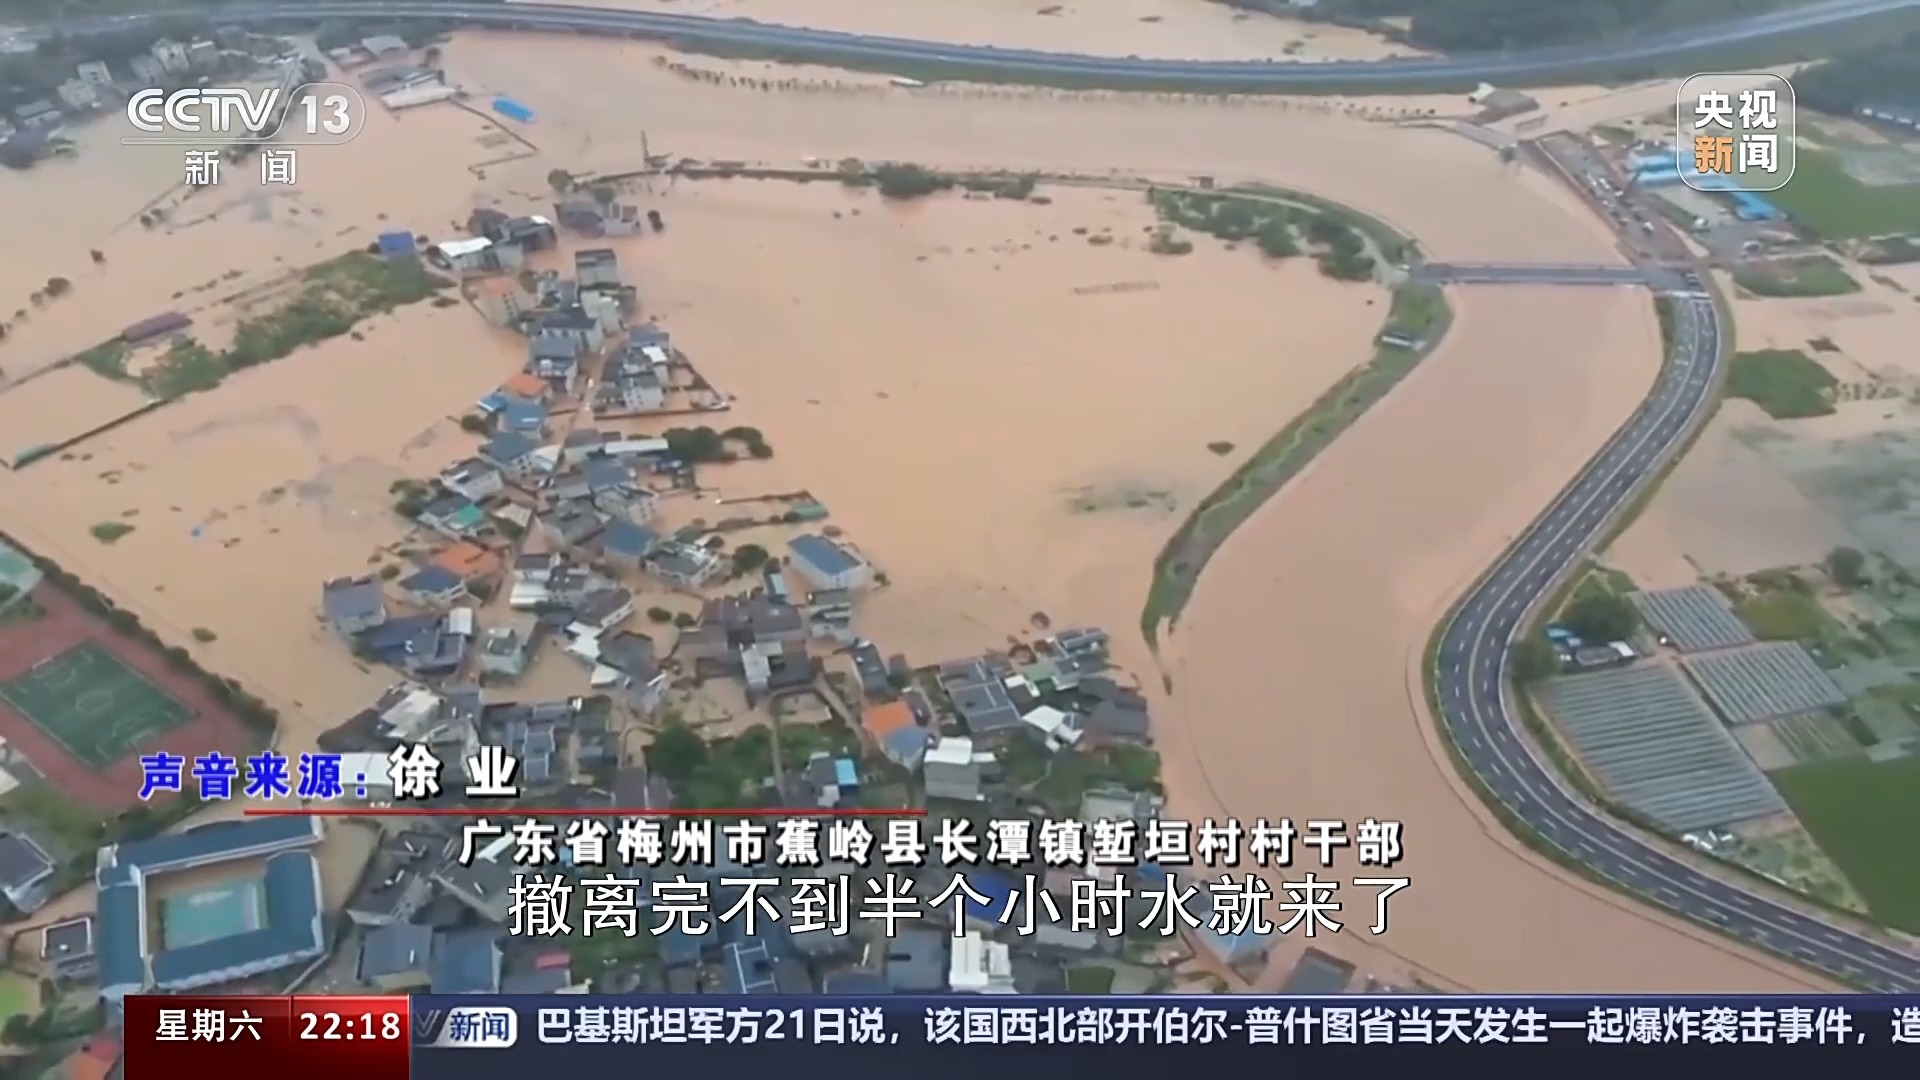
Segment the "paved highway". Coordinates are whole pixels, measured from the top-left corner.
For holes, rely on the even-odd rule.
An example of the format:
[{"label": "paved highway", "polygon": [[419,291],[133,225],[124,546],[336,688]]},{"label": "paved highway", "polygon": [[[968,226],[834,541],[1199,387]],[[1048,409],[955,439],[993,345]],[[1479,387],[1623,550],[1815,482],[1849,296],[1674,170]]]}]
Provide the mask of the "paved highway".
[{"label": "paved highway", "polygon": [[963,65],[980,73],[1011,79],[1071,76],[1089,82],[1135,82],[1160,78],[1221,89],[1265,89],[1307,84],[1353,90],[1413,83],[1535,80],[1604,64],[1648,62],[1701,50],[1741,45],[1904,12],[1920,13],[1920,0],[1833,0],[1766,15],[1680,29],[1633,40],[1492,54],[1368,61],[1205,61],[1097,56],[931,42],[710,17],[622,11],[544,3],[459,2],[452,0],[324,0],[296,5],[189,5],[175,12],[68,21],[59,25],[66,32],[130,25],[171,15],[194,14],[232,24],[290,18],[437,18],[477,25],[679,39],[688,43],[782,50],[797,57],[809,51],[894,65],[933,64]]},{"label": "paved highway", "polygon": [[[1559,578],[1588,551],[1610,521],[1671,458],[1710,405],[1720,362],[1723,329],[1712,301],[1695,293],[1676,294],[1675,345],[1650,396],[1616,436],[1470,592],[1443,629],[1435,672],[1442,720],[1474,773],[1512,812],[1553,843],[1625,891],[1846,981],[1898,992],[1920,992],[1920,961],[1910,952],[1852,933],[1696,870],[1572,794],[1523,733],[1511,696],[1511,648]],[[1701,48],[1741,43],[1920,8],[1920,0],[1842,0],[1630,42],[1499,55],[1364,62],[1284,63],[1120,59],[942,44],[735,21],[534,4],[321,1],[292,7],[198,8],[224,22],[257,22],[280,18],[362,17],[443,18],[472,24],[634,35],[785,49],[796,56],[809,49],[900,63],[960,61],[1007,76],[1172,77],[1228,88],[1342,81],[1350,88],[1391,89],[1395,84],[1443,78],[1513,80],[1601,62],[1651,60]],[[137,24],[152,15],[62,24],[64,31]]]},{"label": "paved highway", "polygon": [[1442,631],[1435,674],[1442,721],[1474,772],[1502,803],[1556,846],[1627,891],[1765,949],[1854,984],[1902,993],[1920,992],[1920,961],[1910,952],[1862,937],[1700,872],[1599,812],[1564,787],[1564,781],[1521,733],[1512,696],[1512,648],[1563,574],[1585,556],[1623,506],[1669,461],[1711,405],[1720,361],[1723,328],[1714,302],[1697,292],[1673,295],[1675,344],[1649,397],[1616,435],[1468,594]]}]

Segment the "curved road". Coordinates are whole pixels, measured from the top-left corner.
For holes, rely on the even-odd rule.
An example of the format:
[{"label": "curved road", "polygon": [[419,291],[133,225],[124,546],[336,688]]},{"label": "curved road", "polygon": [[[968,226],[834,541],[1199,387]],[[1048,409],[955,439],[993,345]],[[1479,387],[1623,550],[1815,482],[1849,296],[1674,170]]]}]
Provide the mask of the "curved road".
[{"label": "curved road", "polygon": [[[1482,784],[1533,829],[1624,891],[1848,982],[1892,992],[1920,993],[1920,957],[1809,916],[1695,869],[1574,795],[1523,734],[1511,696],[1512,647],[1560,577],[1586,553],[1617,513],[1671,460],[1710,405],[1721,362],[1722,316],[1709,298],[1675,293],[1674,347],[1648,398],[1627,423],[1470,592],[1442,630],[1435,671],[1441,721]],[[1494,56],[1312,64],[1120,59],[942,44],[734,21],[537,4],[491,4],[404,0],[369,2],[323,0],[297,7],[298,18],[371,16],[445,18],[477,25],[574,30],[861,55],[898,62],[962,62],[1013,76],[1025,74],[1128,78],[1174,77],[1221,86],[1341,82],[1370,88],[1440,78],[1491,78],[1537,75],[1594,63],[1655,59],[1704,47],[1742,43],[1920,7],[1920,0],[1837,0],[1760,18],[1678,31],[1642,41]],[[288,18],[289,8],[235,6],[200,10],[230,23]],[[68,31],[135,25],[151,15],[63,24]]]},{"label": "curved road", "polygon": [[[1596,65],[1649,62],[1701,50],[1742,45],[1902,12],[1920,12],[1920,0],[1831,0],[1768,15],[1686,28],[1608,44],[1556,47],[1510,53],[1368,61],[1209,61],[1106,57],[934,42],[725,19],[538,3],[462,2],[455,0],[323,0],[295,5],[203,5],[172,12],[232,23],[337,17],[447,19],[471,25],[672,38],[690,43],[828,54],[901,64],[947,64],[1003,78],[1072,76],[1085,81],[1143,82],[1159,79],[1226,89],[1262,89],[1301,85],[1350,89],[1387,89],[1411,83],[1529,79],[1593,69]],[[169,13],[62,22],[66,32],[129,26],[166,17]]]},{"label": "curved road", "polygon": [[1670,461],[1711,405],[1721,362],[1722,316],[1710,298],[1675,293],[1674,346],[1649,396],[1619,432],[1471,590],[1442,631],[1434,674],[1442,721],[1470,767],[1501,802],[1551,842],[1625,891],[1855,985],[1908,994],[1920,989],[1920,962],[1912,954],[1839,928],[1695,870],[1574,796],[1522,733],[1511,696],[1513,646],[1563,574],[1580,560],[1648,479]]}]

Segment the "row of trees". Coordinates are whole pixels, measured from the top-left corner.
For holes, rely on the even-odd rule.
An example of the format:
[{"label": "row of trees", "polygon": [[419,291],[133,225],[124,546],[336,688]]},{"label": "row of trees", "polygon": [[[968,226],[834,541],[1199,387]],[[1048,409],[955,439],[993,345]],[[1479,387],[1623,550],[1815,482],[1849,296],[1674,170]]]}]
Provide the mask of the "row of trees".
[{"label": "row of trees", "polygon": [[[1678,25],[1735,18],[1791,6],[1804,0],[1321,0],[1314,14],[1325,19],[1356,22],[1393,17],[1411,17],[1405,40],[1421,47],[1447,52],[1484,51],[1589,42],[1650,32]],[[1298,17],[1301,8],[1288,0],[1220,0],[1230,6]]]},{"label": "row of trees", "polygon": [[661,435],[667,441],[670,453],[681,460],[696,463],[717,463],[737,460],[738,455],[733,448],[733,443],[743,447],[748,455],[756,459],[772,458],[773,451],[760,429],[740,425],[720,432],[706,425],[692,428],[670,428]]},{"label": "row of trees", "polygon": [[1875,104],[1920,102],[1920,31],[1870,49],[1823,62],[1795,76],[1794,84],[1799,100],[1809,106],[1830,113],[1846,115],[1863,106]]}]

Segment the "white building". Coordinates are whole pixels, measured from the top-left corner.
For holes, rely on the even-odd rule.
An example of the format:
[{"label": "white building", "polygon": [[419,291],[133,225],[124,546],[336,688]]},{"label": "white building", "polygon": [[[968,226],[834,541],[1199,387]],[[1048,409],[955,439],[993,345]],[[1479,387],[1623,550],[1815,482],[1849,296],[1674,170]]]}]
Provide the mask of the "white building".
[{"label": "white building", "polygon": [[967,931],[965,935],[952,940],[949,977],[949,987],[955,993],[1010,994],[1017,993],[1012,975],[1010,949],[1006,944],[985,939],[979,931]]},{"label": "white building", "polygon": [[977,802],[985,799],[981,788],[982,769],[994,760],[992,753],[975,750],[972,740],[966,737],[944,737],[928,749],[922,761],[926,793],[929,798],[941,798]]},{"label": "white building", "polygon": [[89,110],[99,106],[99,95],[96,86],[89,82],[76,78],[65,81],[58,86],[56,91],[61,101],[71,108],[78,110]]},{"label": "white building", "polygon": [[168,39],[162,39],[154,44],[151,49],[152,54],[167,72],[186,72],[191,66],[187,45]]},{"label": "white building", "polygon": [[77,64],[76,73],[79,79],[99,89],[103,89],[112,85],[113,79],[110,69],[105,62],[96,61]]},{"label": "white building", "polygon": [[1072,714],[1047,705],[1041,705],[1020,717],[1043,741],[1049,750],[1056,752],[1072,746],[1079,741],[1082,733],[1077,725],[1077,718]]}]

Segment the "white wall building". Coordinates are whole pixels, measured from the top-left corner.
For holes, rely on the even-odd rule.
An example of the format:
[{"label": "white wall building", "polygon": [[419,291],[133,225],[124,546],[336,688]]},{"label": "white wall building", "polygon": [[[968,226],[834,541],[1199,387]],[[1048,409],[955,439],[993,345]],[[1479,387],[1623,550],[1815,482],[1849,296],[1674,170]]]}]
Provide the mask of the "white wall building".
[{"label": "white wall building", "polygon": [[1005,944],[985,939],[979,931],[969,931],[963,936],[952,940],[949,977],[950,990],[959,993],[1002,994],[1017,994],[1012,975],[1010,949]]}]

